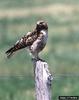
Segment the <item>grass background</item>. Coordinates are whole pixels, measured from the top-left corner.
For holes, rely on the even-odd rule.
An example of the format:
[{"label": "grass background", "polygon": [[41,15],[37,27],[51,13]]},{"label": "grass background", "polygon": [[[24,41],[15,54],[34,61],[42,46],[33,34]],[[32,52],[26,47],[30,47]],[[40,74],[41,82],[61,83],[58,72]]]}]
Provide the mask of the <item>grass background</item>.
[{"label": "grass background", "polygon": [[17,39],[18,39],[29,31],[33,31],[32,30],[35,26],[37,20],[42,19],[46,20],[48,22],[49,28],[49,35],[48,42],[45,48],[41,54],[41,57],[46,60],[49,65],[49,68],[54,76],[54,79],[52,83],[52,87],[51,91],[52,95],[52,100],[57,100],[59,95],[79,95],[79,0],[12,0],[0,0],[0,100],[35,100],[34,76],[33,71],[33,67],[32,65],[31,58],[26,50],[26,49],[20,51],[15,54],[11,59],[7,59],[5,53],[5,52],[11,45],[15,43]]}]

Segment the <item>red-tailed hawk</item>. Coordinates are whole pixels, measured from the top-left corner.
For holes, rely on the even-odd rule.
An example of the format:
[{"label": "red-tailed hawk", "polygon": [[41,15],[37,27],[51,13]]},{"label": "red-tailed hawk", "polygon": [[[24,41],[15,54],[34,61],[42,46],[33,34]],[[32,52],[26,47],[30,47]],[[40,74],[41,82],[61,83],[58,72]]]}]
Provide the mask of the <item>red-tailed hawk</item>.
[{"label": "red-tailed hawk", "polygon": [[35,59],[39,59],[39,56],[38,55],[40,51],[42,51],[46,44],[48,36],[48,26],[46,22],[44,21],[37,21],[36,27],[35,28],[33,32],[29,32],[25,35],[19,40],[8,50],[6,52],[8,58],[12,56],[11,55],[15,54],[13,53],[21,49],[25,48],[29,49],[30,53],[32,54]]}]

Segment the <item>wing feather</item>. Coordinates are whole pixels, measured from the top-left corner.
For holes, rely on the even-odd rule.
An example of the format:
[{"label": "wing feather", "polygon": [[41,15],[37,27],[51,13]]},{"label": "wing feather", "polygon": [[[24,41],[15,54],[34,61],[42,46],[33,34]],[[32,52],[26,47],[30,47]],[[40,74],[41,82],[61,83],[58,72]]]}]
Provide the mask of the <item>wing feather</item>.
[{"label": "wing feather", "polygon": [[25,35],[19,40],[9,49],[6,51],[7,56],[8,58],[14,53],[12,52],[16,52],[16,51],[24,48],[29,46],[33,44],[33,43],[37,38],[37,34],[35,30],[34,32],[30,32]]}]

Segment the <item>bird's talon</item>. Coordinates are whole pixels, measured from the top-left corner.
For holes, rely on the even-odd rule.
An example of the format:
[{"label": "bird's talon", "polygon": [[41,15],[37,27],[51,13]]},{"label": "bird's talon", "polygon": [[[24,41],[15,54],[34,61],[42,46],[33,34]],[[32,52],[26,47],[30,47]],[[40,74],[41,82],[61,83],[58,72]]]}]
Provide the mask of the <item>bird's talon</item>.
[{"label": "bird's talon", "polygon": [[37,59],[43,62],[44,62],[46,61],[40,58]]}]

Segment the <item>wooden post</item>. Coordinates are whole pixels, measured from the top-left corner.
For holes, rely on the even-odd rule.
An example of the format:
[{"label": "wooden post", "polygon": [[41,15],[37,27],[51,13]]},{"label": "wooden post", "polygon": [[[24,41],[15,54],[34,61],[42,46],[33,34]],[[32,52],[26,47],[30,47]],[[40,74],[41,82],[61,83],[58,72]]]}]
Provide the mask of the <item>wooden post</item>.
[{"label": "wooden post", "polygon": [[50,92],[51,82],[53,78],[48,69],[48,64],[46,62],[39,60],[34,60],[36,59],[33,60],[34,66],[34,71],[35,77],[35,81],[36,95],[36,100],[51,100],[51,96]]}]

